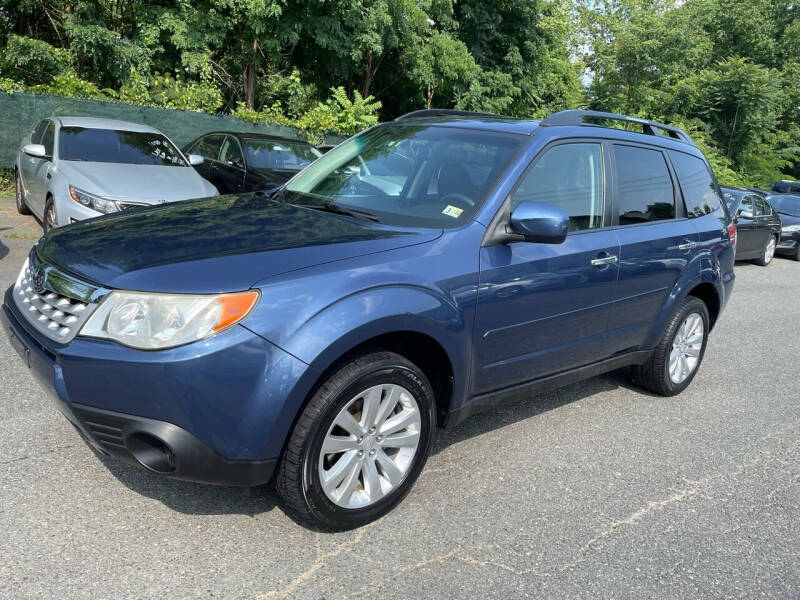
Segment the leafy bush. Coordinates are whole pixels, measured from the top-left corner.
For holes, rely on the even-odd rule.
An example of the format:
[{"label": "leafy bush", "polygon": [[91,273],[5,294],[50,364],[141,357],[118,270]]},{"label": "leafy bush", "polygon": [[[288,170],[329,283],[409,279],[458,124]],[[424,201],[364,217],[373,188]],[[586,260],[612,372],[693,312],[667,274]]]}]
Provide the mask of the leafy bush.
[{"label": "leafy bush", "polygon": [[0,76],[7,78],[28,86],[46,84],[55,76],[61,75],[70,69],[70,54],[65,50],[56,48],[44,41],[11,34],[8,39],[5,49],[0,54]]}]

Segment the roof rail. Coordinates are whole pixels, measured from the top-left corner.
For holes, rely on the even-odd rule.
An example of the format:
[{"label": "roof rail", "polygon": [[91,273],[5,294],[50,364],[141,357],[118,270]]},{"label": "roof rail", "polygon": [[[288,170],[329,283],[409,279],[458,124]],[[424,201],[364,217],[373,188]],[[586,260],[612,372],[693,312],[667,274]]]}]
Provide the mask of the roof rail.
[{"label": "roof rail", "polygon": [[502,117],[500,115],[489,113],[475,112],[451,109],[423,109],[404,114],[398,117],[394,120],[396,121],[420,118],[424,118],[440,116],[457,116],[480,117]]},{"label": "roof rail", "polygon": [[584,123],[584,119],[589,118],[612,120],[638,124],[642,127],[642,133],[649,135],[661,135],[655,130],[662,130],[671,138],[693,145],[694,143],[688,134],[676,127],[655,121],[620,114],[586,110],[566,110],[552,114],[540,122],[540,126],[595,125],[591,123]]}]

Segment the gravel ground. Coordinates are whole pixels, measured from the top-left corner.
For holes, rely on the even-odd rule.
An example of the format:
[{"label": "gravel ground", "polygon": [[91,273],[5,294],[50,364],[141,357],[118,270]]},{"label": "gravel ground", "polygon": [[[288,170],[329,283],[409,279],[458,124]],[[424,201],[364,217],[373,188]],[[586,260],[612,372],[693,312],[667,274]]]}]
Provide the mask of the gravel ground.
[{"label": "gravel ground", "polygon": [[[738,264],[736,291],[712,336],[700,374],[683,395],[668,400],[643,393],[619,374],[600,377],[483,414],[441,434],[434,453],[410,496],[386,518],[354,532],[326,535],[305,529],[286,516],[270,492],[208,487],[173,481],[97,456],[79,438],[25,371],[4,336],[0,336],[0,596],[12,598],[523,598],[798,598],[800,594],[800,363],[800,264],[778,257],[769,268]],[[10,198],[0,200],[0,286],[10,285],[40,229],[32,218],[17,216]]]}]

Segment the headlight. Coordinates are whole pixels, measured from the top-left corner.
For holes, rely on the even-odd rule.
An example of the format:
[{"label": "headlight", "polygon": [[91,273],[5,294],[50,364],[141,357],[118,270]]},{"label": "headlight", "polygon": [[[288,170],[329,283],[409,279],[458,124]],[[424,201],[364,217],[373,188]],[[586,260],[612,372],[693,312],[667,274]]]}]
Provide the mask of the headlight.
[{"label": "headlight", "polygon": [[116,212],[120,209],[115,202],[107,199],[100,198],[76,188],[70,185],[69,188],[70,197],[77,202],[96,211],[106,214]]},{"label": "headlight", "polygon": [[215,295],[194,295],[149,293],[114,291],[107,295],[82,328],[80,335],[108,339],[136,348],[150,350],[170,348],[190,343],[213,335],[237,323],[249,313],[258,301],[259,292],[253,290],[239,293]]},{"label": "headlight", "polygon": [[800,231],[800,224],[793,224],[795,225],[784,226],[782,229],[783,232],[793,232]]}]

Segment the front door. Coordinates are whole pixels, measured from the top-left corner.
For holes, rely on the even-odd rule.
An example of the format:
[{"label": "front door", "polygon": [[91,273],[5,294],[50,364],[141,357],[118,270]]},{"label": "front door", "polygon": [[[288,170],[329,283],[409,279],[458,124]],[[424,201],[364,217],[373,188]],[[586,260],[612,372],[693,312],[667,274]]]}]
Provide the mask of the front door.
[{"label": "front door", "polygon": [[473,394],[487,392],[581,366],[608,357],[604,336],[616,289],[619,247],[614,231],[605,228],[605,173],[603,144],[595,142],[575,142],[552,146],[534,161],[511,196],[511,210],[522,201],[544,202],[561,208],[570,216],[570,232],[562,245],[519,242],[485,247],[480,250],[480,284],[476,317]]},{"label": "front door", "polygon": [[758,252],[763,244],[763,235],[760,233],[756,216],[755,196],[751,194],[746,194],[743,198],[738,208],[736,217],[737,237],[737,258],[742,257],[748,257]]},{"label": "front door", "polygon": [[238,140],[235,137],[228,135],[222,145],[219,161],[219,175],[225,182],[224,186],[226,191],[222,193],[239,193],[244,191],[245,167],[242,150]]}]

